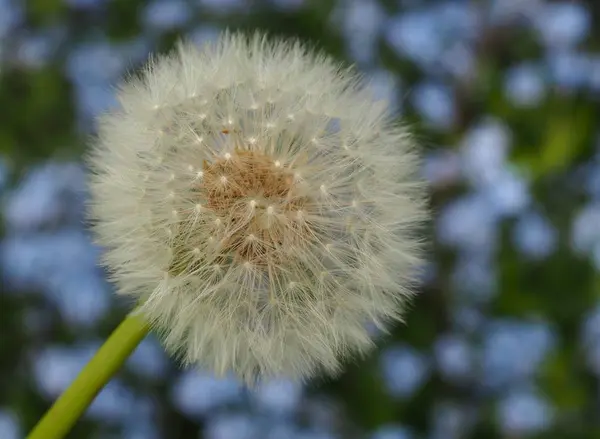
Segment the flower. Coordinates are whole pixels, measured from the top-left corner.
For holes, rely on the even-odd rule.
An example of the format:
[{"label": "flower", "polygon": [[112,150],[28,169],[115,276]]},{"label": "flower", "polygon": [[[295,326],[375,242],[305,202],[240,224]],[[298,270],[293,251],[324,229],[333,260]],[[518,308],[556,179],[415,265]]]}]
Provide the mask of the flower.
[{"label": "flower", "polygon": [[347,358],[366,353],[373,346],[368,327],[372,322],[384,330],[390,322],[401,319],[405,303],[414,288],[421,247],[418,227],[427,216],[423,186],[416,177],[419,157],[407,129],[392,121],[383,102],[374,102],[368,87],[357,74],[297,42],[225,33],[216,44],[199,48],[183,42],[172,56],[154,58],[140,76],[128,79],[118,90],[119,108],[102,117],[89,155],[92,228],[99,243],[106,249],[103,261],[120,294],[134,298],[153,328],[162,336],[165,347],[185,364],[196,364],[221,374],[232,372],[250,384],[263,377],[278,376],[305,379],[320,373],[335,374]]}]

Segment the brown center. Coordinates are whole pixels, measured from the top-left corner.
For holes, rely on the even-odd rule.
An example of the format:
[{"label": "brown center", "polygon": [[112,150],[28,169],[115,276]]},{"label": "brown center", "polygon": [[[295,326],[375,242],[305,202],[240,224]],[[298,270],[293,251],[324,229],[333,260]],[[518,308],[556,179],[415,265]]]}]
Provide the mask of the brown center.
[{"label": "brown center", "polygon": [[205,207],[215,213],[221,231],[219,235],[222,253],[231,254],[239,261],[246,261],[258,266],[263,266],[281,261],[283,252],[300,243],[306,235],[302,221],[302,211],[308,199],[301,195],[295,182],[293,172],[267,155],[255,151],[237,150],[212,163],[204,162],[203,168],[204,174],[200,190],[205,201]]}]

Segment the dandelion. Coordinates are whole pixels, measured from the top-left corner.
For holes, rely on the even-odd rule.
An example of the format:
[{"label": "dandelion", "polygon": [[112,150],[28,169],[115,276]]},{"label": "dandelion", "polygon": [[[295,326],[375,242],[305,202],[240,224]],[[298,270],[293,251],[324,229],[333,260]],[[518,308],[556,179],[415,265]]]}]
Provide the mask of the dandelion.
[{"label": "dandelion", "polygon": [[129,79],[119,90],[120,108],[103,117],[88,161],[91,168],[91,217],[97,241],[106,249],[104,261],[119,294],[136,300],[139,312],[161,336],[166,349],[186,364],[207,368],[221,374],[232,372],[250,384],[262,377],[284,376],[301,379],[338,373],[345,360],[366,353],[373,345],[368,326],[373,323],[383,330],[400,318],[414,286],[420,246],[417,227],[426,217],[422,185],[415,176],[419,159],[408,131],[390,118],[385,104],[373,101],[369,88],[357,74],[321,54],[315,54],[298,42],[271,40],[258,34],[249,38],[236,34],[225,34],[216,45],[199,48],[183,43],[173,55],[154,59],[139,77]]}]

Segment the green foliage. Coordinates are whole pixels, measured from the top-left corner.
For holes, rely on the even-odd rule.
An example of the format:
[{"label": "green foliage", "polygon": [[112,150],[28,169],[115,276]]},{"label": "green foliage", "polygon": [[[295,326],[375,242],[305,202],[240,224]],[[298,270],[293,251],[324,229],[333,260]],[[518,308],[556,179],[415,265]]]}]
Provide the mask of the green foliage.
[{"label": "green foliage", "polygon": [[3,107],[2,122],[0,126],[0,152],[14,162],[17,167],[66,151],[81,152],[81,141],[74,132],[75,114],[71,86],[59,67],[51,65],[43,69],[35,70],[14,69],[0,75],[0,101]]}]

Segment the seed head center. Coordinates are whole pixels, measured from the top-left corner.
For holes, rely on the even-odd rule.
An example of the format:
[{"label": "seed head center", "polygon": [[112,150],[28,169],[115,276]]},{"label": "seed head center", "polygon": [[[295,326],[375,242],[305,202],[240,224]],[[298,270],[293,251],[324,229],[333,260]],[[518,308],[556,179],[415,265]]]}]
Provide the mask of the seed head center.
[{"label": "seed head center", "polygon": [[205,161],[203,166],[204,176],[200,188],[207,209],[213,212],[225,225],[221,242],[221,251],[256,265],[266,265],[280,257],[283,246],[290,245],[301,236],[292,223],[296,217],[296,212],[306,204],[307,198],[300,195],[293,172],[279,161],[268,155],[256,151],[237,150],[224,158],[216,160],[211,163]]}]

